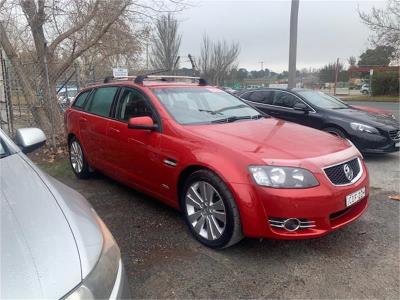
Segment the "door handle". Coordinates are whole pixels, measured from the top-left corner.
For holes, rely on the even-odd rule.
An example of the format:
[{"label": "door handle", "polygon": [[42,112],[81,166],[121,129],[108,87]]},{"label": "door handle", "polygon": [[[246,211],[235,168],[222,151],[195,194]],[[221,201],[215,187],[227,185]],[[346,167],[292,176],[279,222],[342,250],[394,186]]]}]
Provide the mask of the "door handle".
[{"label": "door handle", "polygon": [[80,117],[79,122],[83,122],[81,123],[87,122],[87,119],[83,117]]}]

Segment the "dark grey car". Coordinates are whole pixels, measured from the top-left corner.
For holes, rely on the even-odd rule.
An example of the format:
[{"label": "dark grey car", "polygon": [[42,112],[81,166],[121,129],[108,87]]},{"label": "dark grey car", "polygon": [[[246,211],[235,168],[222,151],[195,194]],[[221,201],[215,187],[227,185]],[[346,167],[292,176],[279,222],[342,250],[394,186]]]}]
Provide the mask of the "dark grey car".
[{"label": "dark grey car", "polygon": [[82,299],[106,298],[115,299],[129,296],[129,292],[119,249],[112,235],[88,202],[80,194],[38,169],[23,153],[34,149],[46,142],[42,130],[34,128],[26,128],[17,130],[17,138],[18,148],[0,129],[0,175],[1,225],[1,299],[17,298]]}]

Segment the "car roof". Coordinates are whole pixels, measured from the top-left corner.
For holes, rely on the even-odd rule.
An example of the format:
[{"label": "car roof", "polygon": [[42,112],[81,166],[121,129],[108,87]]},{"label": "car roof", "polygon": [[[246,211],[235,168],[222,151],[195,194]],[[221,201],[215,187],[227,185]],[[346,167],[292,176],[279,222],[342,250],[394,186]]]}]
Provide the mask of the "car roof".
[{"label": "car roof", "polygon": [[284,88],[266,87],[262,88],[250,89],[245,89],[238,92],[238,94],[242,94],[246,92],[262,91],[266,91],[270,90],[270,91],[274,90],[287,91],[293,92],[308,91],[312,91],[311,89],[299,88],[291,88],[293,89]]},{"label": "car roof", "polygon": [[146,81],[142,84],[137,84],[132,80],[117,80],[119,81],[114,81],[107,83],[96,83],[85,87],[80,91],[84,91],[89,90],[95,88],[110,86],[132,87],[141,88],[145,87],[152,88],[156,88],[163,87],[161,88],[178,87],[202,87],[205,85],[200,85],[197,83],[193,83],[181,81],[155,81],[157,80],[151,81],[152,80]]}]

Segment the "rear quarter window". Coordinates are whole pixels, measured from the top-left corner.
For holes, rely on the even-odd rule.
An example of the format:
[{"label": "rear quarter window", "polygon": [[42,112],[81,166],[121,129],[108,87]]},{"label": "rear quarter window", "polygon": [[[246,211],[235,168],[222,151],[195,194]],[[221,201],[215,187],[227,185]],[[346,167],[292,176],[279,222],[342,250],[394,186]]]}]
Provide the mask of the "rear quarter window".
[{"label": "rear quarter window", "polygon": [[77,97],[72,106],[78,108],[83,108],[85,101],[90,92],[90,90],[88,91],[86,91],[77,96]]}]

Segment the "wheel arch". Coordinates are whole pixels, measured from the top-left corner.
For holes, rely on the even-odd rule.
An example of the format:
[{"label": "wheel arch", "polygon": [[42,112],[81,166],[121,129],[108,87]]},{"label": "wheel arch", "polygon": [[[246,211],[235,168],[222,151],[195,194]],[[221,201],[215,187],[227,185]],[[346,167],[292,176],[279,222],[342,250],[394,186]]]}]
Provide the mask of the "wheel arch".
[{"label": "wheel arch", "polygon": [[194,165],[189,165],[184,168],[180,173],[178,177],[177,186],[177,195],[179,203],[180,206],[181,204],[181,194],[185,184],[187,178],[193,173],[199,170],[208,170],[216,174],[222,178],[218,173],[206,166],[198,164],[192,164]]},{"label": "wheel arch", "polygon": [[75,137],[76,139],[76,135],[73,133],[69,133],[67,137],[67,141],[68,145],[69,148],[72,138],[74,138]]},{"label": "wheel arch", "polygon": [[333,128],[341,130],[345,135],[348,139],[349,138],[349,134],[348,134],[347,130],[346,130],[342,127],[336,124],[332,123],[327,123],[320,129],[324,131],[325,129],[329,128]]}]

